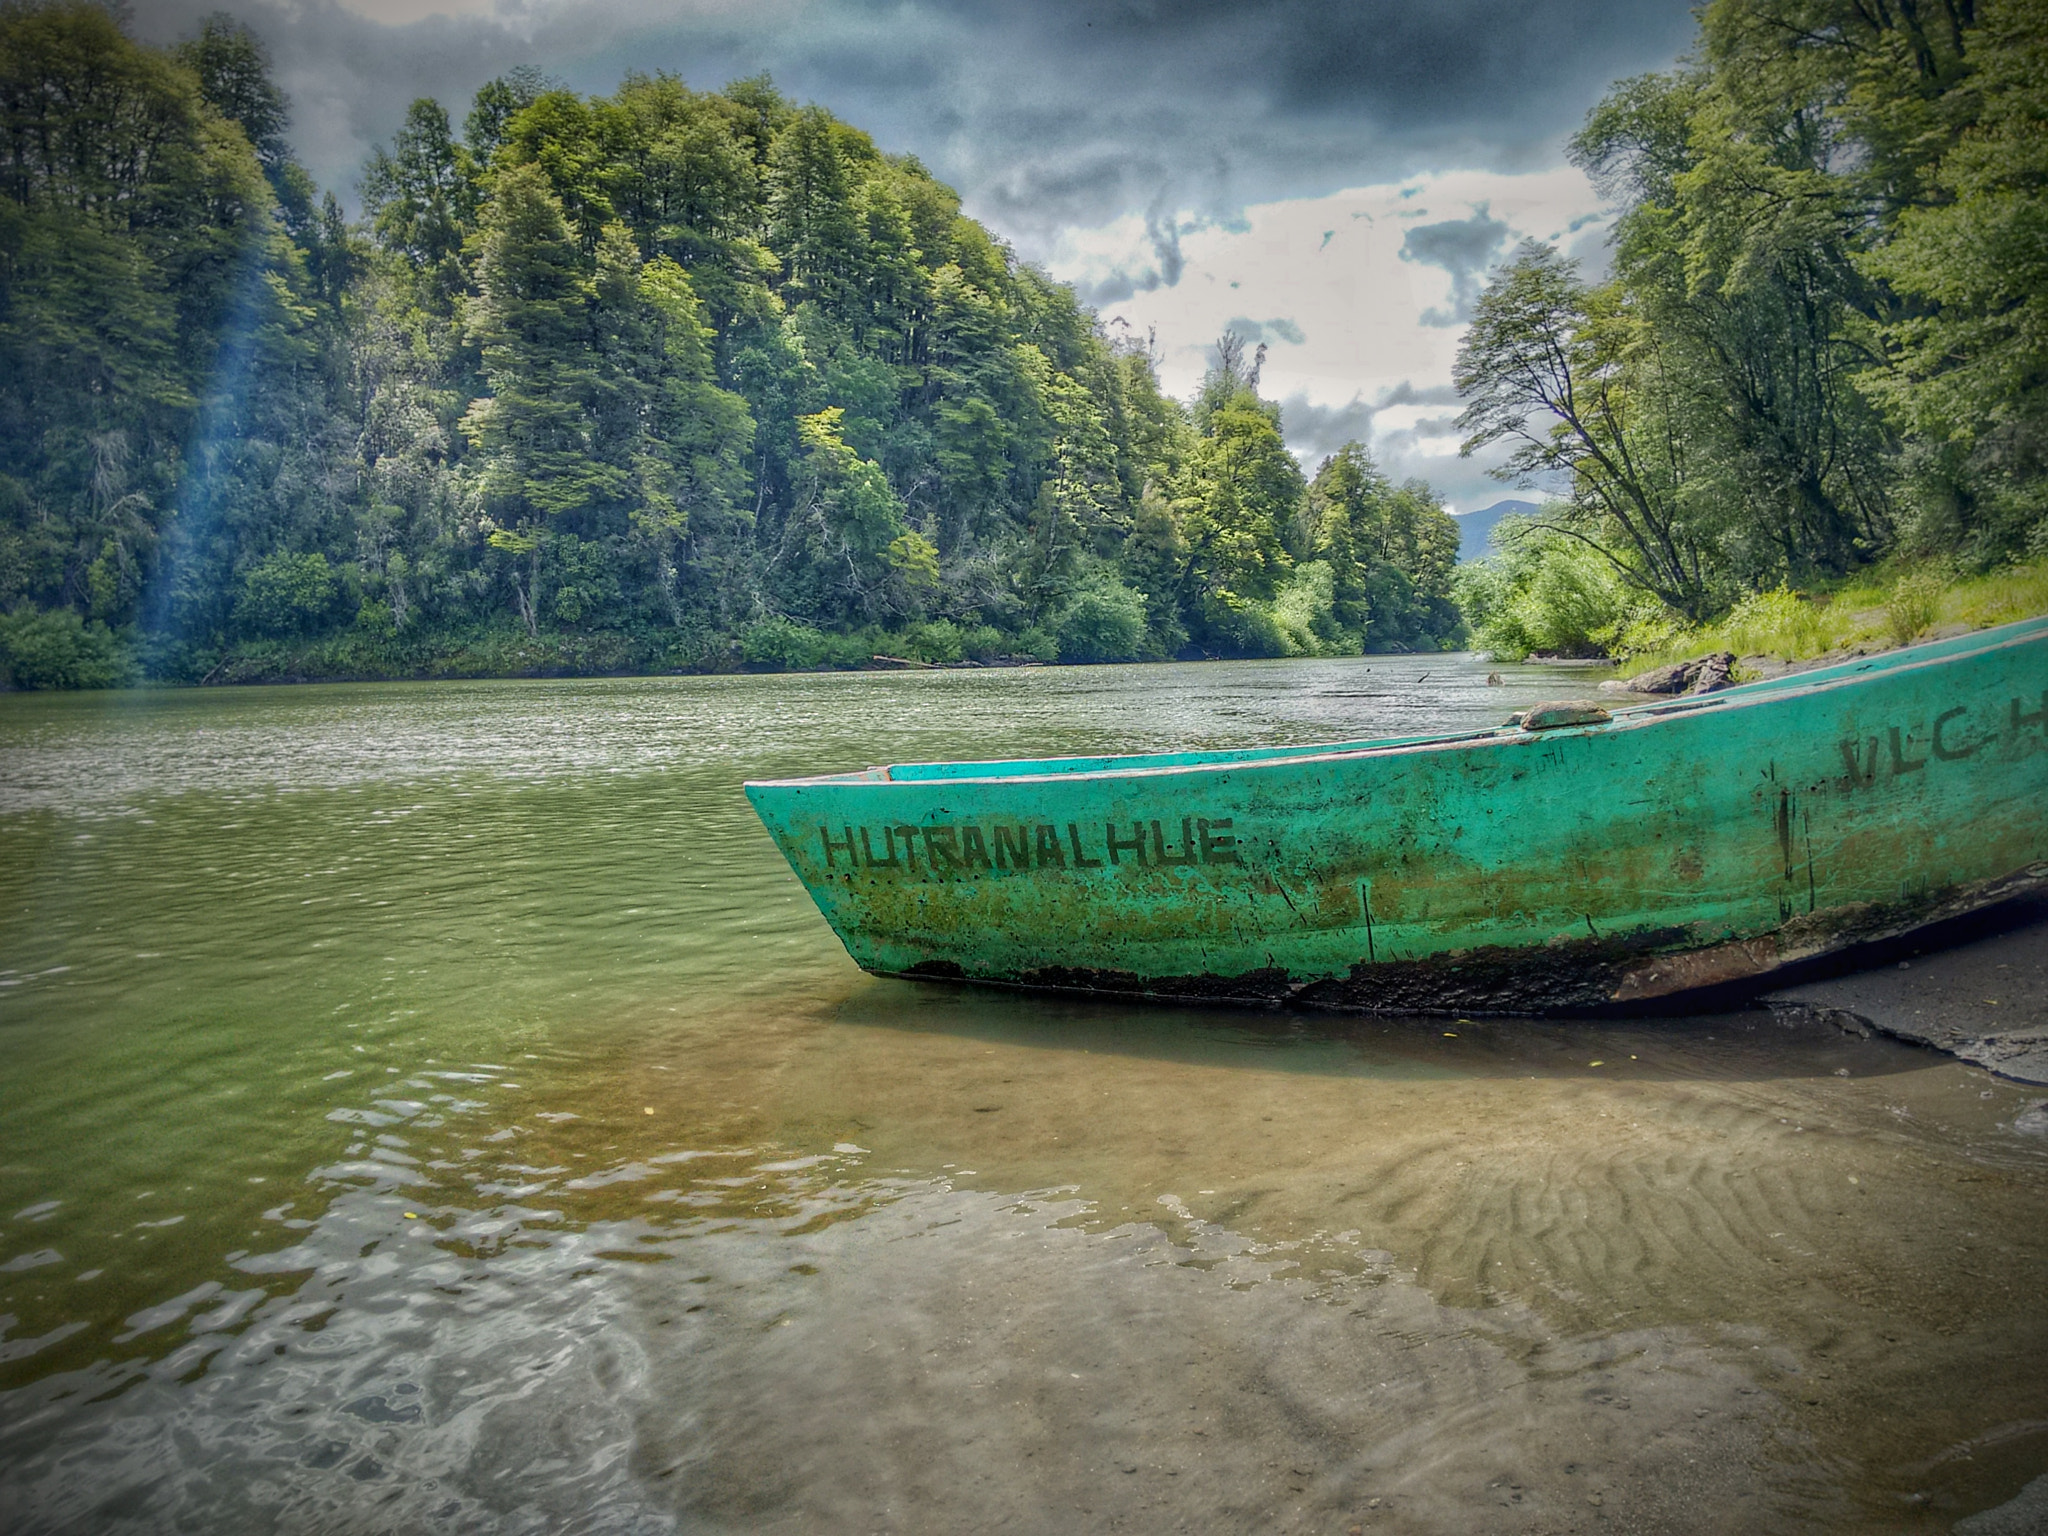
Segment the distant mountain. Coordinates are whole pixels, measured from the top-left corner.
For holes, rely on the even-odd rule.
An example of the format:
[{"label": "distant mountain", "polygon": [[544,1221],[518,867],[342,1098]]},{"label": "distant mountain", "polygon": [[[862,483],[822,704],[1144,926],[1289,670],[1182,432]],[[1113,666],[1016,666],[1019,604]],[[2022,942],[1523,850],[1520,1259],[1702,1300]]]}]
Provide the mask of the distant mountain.
[{"label": "distant mountain", "polygon": [[1513,499],[1501,501],[1482,509],[1452,514],[1460,530],[1459,562],[1470,562],[1484,557],[1488,549],[1488,539],[1494,526],[1503,516],[1514,513],[1529,513],[1538,510],[1538,504]]}]

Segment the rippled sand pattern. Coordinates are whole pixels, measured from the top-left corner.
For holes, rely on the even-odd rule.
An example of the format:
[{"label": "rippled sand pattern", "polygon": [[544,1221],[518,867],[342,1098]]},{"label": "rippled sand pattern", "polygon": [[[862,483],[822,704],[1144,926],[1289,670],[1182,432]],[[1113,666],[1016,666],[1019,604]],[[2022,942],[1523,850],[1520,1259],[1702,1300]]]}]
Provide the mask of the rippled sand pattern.
[{"label": "rippled sand pattern", "polygon": [[881,758],[1365,733],[1505,711],[1558,680],[1488,690],[1469,662],[1397,689],[1363,663],[1016,675],[297,690],[130,701],[0,699],[0,1525],[11,1531],[1944,1531],[2048,1470],[2048,1144],[2013,1124],[2038,1095],[1942,1057],[1764,1013],[1632,1023],[1373,1021],[1114,1007],[871,981],[850,969],[732,790],[740,776]]}]

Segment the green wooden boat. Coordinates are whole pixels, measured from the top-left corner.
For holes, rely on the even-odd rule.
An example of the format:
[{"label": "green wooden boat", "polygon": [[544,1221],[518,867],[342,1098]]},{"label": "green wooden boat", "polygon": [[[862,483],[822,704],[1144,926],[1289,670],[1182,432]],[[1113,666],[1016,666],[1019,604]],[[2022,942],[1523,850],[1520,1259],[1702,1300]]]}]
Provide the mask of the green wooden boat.
[{"label": "green wooden boat", "polygon": [[880,975],[1141,996],[1407,1012],[1575,1010],[1637,1004],[1703,986],[1744,982],[1799,959],[1893,934],[2048,883],[2048,619],[2038,619],[1706,695],[1603,711],[1588,705],[1539,706],[1518,724],[1461,734],[1262,749],[1038,760],[906,764],[745,786],[758,814],[855,962]]}]

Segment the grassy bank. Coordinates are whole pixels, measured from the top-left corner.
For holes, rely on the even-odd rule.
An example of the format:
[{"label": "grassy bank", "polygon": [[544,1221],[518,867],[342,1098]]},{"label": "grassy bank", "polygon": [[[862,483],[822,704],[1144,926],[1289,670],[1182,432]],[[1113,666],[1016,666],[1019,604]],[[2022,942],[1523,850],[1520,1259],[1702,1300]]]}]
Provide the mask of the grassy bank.
[{"label": "grassy bank", "polygon": [[1797,591],[1784,587],[1751,596],[1717,621],[1701,625],[1637,625],[1624,635],[1616,657],[1631,672],[1720,651],[1732,652],[1739,658],[1790,662],[1885,649],[1938,635],[1987,627],[2048,612],[2048,561],[2038,561],[1977,575],[1958,575],[1938,564],[1900,563],[1877,567],[1831,589]]},{"label": "grassy bank", "polygon": [[831,635],[773,619],[750,627],[737,636],[713,630],[650,633],[544,631],[534,636],[516,624],[399,634],[351,632],[303,641],[246,642],[232,648],[196,680],[208,684],[670,674],[751,671],[852,670],[904,662],[934,665],[1049,659],[1054,653],[1016,655],[1019,643],[992,630],[963,629],[942,621],[892,631],[876,628],[845,635]]},{"label": "grassy bank", "polygon": [[[536,636],[514,622],[405,630],[359,627],[287,639],[242,640],[223,646],[150,651],[136,636],[81,622],[73,613],[0,613],[0,690],[107,688],[153,682],[202,685],[843,670],[906,665],[1011,665],[1060,659],[1059,644],[1036,630],[1010,635],[985,626],[958,626],[942,619],[889,630],[876,626],[847,634],[829,634],[778,618],[755,623],[736,635],[709,628],[649,632],[543,630]],[[1102,656],[1077,643],[1073,660],[1127,659]]]},{"label": "grassy bank", "polygon": [[[0,613],[0,691],[109,688],[142,684],[201,685],[764,672],[809,672],[931,667],[977,667],[1167,660],[1175,657],[1137,622],[1074,603],[1055,634],[1033,626],[1013,631],[937,618],[891,628],[875,625],[844,633],[824,631],[782,617],[758,620],[733,633],[708,627],[653,630],[528,630],[508,617],[489,624],[398,629],[386,622],[288,638],[240,639],[223,644],[151,647],[133,633],[82,621],[70,611]],[[1226,656],[1355,655],[1356,636],[1334,646],[1307,626]],[[1184,645],[1181,660],[1210,654]],[[1463,640],[1458,626],[1441,643]]]}]

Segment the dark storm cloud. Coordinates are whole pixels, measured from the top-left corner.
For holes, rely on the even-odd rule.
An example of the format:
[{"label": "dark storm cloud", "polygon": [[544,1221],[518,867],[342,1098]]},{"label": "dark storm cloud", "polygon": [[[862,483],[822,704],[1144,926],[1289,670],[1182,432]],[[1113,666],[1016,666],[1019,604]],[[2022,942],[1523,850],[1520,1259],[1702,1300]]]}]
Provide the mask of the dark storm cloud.
[{"label": "dark storm cloud", "polygon": [[[1668,64],[1691,31],[1683,0],[1033,0],[498,0],[492,14],[429,18],[398,26],[364,19],[331,0],[145,0],[135,11],[137,30],[156,41],[187,33],[202,14],[226,6],[268,40],[295,105],[297,150],[323,184],[351,189],[366,151],[393,133],[412,97],[437,95],[459,120],[473,89],[507,67],[534,62],[580,91],[609,91],[628,69],[671,71],[702,87],[767,70],[791,95],[824,103],[893,150],[914,152],[965,194],[970,209],[1034,252],[1066,226],[1092,226],[1148,208],[1155,263],[1128,279],[1134,289],[1179,280],[1179,211],[1225,221],[1246,203],[1390,180],[1447,165],[1512,171],[1545,162],[1613,77]],[[405,0],[364,0],[389,15]]]},{"label": "dark storm cloud", "polygon": [[1413,227],[1407,231],[1400,253],[1401,260],[1439,266],[1450,273],[1453,281],[1451,306],[1447,309],[1427,308],[1420,317],[1425,325],[1441,327],[1460,325],[1469,320],[1487,270],[1510,238],[1510,226],[1495,217],[1482,205],[1467,219]]},{"label": "dark storm cloud", "polygon": [[1226,321],[1224,331],[1236,331],[1250,344],[1266,343],[1303,344],[1306,338],[1300,326],[1291,318],[1281,317],[1260,321],[1244,317],[1238,317]]},{"label": "dark storm cloud", "polygon": [[[1287,445],[1312,467],[1348,442],[1374,443],[1376,416],[1389,408],[1401,406],[1454,406],[1459,402],[1455,389],[1447,385],[1418,388],[1406,380],[1369,403],[1360,395],[1341,405],[1327,406],[1316,404],[1304,392],[1291,395],[1282,404],[1282,423]],[[1380,445],[1396,444],[1410,450],[1421,436],[1436,435],[1436,429],[1448,430],[1446,423],[1431,419],[1398,433],[1379,433]]]},{"label": "dark storm cloud", "polygon": [[1347,442],[1371,442],[1373,420],[1378,408],[1356,396],[1345,404],[1333,407],[1316,404],[1304,394],[1294,394],[1281,403],[1283,432],[1288,445],[1311,469]]}]

